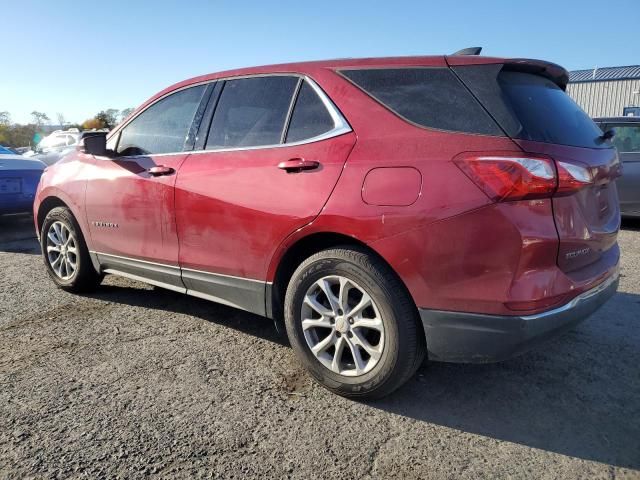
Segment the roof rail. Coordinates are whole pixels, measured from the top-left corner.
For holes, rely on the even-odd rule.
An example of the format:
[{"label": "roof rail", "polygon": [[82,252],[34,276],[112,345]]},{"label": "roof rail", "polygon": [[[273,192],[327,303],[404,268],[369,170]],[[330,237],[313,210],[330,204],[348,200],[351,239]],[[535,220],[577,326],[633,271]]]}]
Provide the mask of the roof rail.
[{"label": "roof rail", "polygon": [[465,48],[455,52],[451,55],[479,55],[482,49],[482,47],[468,47],[470,48]]}]

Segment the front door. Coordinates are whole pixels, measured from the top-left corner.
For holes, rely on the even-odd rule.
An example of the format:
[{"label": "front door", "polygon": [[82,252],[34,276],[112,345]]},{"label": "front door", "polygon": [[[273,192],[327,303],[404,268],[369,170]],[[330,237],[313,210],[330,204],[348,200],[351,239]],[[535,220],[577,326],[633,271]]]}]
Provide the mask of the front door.
[{"label": "front door", "polygon": [[221,93],[213,96],[211,101],[216,105],[204,149],[189,156],[181,167],[176,184],[176,212],[183,282],[191,294],[261,314],[265,314],[265,280],[269,262],[280,243],[291,233],[308,223],[319,214],[337,181],[347,158],[355,142],[355,136],[342,116],[315,83],[292,76],[278,75],[228,80],[221,87]]},{"label": "front door", "polygon": [[178,243],[175,219],[174,188],[178,170],[189,154],[185,151],[185,141],[206,87],[202,85],[181,90],[154,103],[121,129],[108,143],[116,152],[115,157],[96,157],[86,194],[87,216],[94,252],[105,271],[118,273],[135,278],[141,278],[164,287],[184,291],[178,264]]}]

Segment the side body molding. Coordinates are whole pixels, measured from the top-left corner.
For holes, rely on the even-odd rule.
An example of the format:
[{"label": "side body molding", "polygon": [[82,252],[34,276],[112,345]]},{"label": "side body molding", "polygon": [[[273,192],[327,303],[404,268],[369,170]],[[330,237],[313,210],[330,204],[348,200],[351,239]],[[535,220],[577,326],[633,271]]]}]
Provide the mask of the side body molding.
[{"label": "side body molding", "polygon": [[269,283],[264,281],[181,268],[178,266],[162,264],[91,251],[91,257],[94,265],[98,265],[102,272],[116,275],[185,294],[219,303],[260,315],[265,317],[265,293]]}]

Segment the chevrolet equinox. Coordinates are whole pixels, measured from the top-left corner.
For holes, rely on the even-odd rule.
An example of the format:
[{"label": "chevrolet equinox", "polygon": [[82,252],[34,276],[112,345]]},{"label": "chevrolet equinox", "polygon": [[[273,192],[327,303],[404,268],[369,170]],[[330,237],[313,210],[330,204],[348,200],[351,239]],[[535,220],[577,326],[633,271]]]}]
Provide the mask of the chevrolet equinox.
[{"label": "chevrolet equinox", "polygon": [[48,274],[59,287],[75,293],[97,287],[105,274],[115,274],[283,321],[291,344],[303,365],[320,384],[342,396],[381,397],[406,382],[423,361],[490,362],[513,356],[585,319],[615,293],[618,281],[619,248],[616,241],[620,217],[615,179],[621,172],[618,156],[609,139],[565,92],[568,76],[563,68],[545,61],[456,54],[449,56],[335,60],[241,69],[197,77],[171,86],[151,98],[105,137],[91,137],[42,175],[33,211]]}]

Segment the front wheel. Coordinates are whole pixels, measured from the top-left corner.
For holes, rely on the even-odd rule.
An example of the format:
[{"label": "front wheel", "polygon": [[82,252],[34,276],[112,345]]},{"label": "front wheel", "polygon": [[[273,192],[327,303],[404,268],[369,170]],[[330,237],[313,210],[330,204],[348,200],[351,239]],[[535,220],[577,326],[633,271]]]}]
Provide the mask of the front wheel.
[{"label": "front wheel", "polygon": [[285,320],[288,337],[297,355],[316,380],[331,391],[347,397],[376,398],[389,394],[409,379],[424,359],[426,349],[424,336],[415,307],[405,288],[387,264],[366,250],[348,247],[322,251],[305,260],[294,273],[287,290],[285,300]]},{"label": "front wheel", "polygon": [[102,277],[93,267],[85,241],[76,220],[70,210],[65,207],[57,207],[49,211],[43,222],[40,238],[42,251],[48,274],[57,286],[65,290],[76,292],[89,291],[95,288],[100,282]]}]

